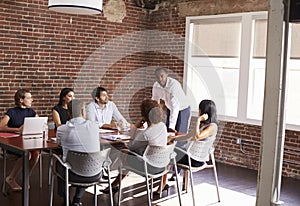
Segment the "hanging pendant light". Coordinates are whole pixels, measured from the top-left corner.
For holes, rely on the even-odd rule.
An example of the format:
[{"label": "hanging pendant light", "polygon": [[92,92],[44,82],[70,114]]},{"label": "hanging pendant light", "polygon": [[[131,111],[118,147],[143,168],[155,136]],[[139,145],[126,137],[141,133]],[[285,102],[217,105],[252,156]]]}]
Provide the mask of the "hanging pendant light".
[{"label": "hanging pendant light", "polygon": [[48,5],[49,10],[55,11],[58,12],[72,14],[76,14],[91,15],[98,14],[102,13],[102,0],[49,0]]}]

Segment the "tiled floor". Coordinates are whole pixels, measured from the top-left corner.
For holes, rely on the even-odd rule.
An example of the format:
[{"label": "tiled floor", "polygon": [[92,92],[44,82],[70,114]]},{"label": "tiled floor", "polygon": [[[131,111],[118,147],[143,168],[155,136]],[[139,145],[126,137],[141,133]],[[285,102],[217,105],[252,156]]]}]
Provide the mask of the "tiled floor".
[{"label": "tiled floor", "polygon": [[[256,187],[257,175],[256,171],[221,164],[217,164],[219,176],[221,202],[217,203],[217,196],[212,173],[212,170],[208,169],[197,173],[195,177],[195,192],[197,205],[217,205],[215,206],[223,205],[230,206],[234,205],[245,206],[254,206],[255,204]],[[127,206],[146,205],[147,203],[146,193],[143,178],[130,173],[129,177],[125,178],[123,186],[124,186],[122,197],[122,205]],[[30,201],[30,206],[40,206],[49,205],[49,194],[47,166],[48,163],[46,155],[44,155],[43,170],[44,171],[43,188],[39,189],[38,169],[35,170],[31,178]],[[281,200],[284,201],[286,206],[296,206],[300,205],[300,180],[297,180],[289,178],[283,178],[282,185]],[[175,187],[171,186],[168,197],[164,192],[164,197],[161,199],[155,198],[153,202],[155,205],[162,206],[172,206],[179,205]],[[16,206],[21,205],[21,193],[12,193],[6,197],[1,192],[0,197],[0,206]],[[109,205],[109,196],[99,192],[98,201],[98,205]],[[192,205],[192,197],[189,189],[189,193],[183,194],[182,199],[183,205]],[[83,197],[82,202],[86,205],[93,205],[93,197],[88,191]],[[54,205],[62,205],[63,201],[55,193]],[[1,178],[2,176],[2,159],[0,159],[0,164]],[[99,189],[107,186],[104,184],[99,186]],[[169,182],[173,186],[175,182]],[[11,163],[8,167],[12,167]],[[0,183],[3,183],[2,178]]]}]

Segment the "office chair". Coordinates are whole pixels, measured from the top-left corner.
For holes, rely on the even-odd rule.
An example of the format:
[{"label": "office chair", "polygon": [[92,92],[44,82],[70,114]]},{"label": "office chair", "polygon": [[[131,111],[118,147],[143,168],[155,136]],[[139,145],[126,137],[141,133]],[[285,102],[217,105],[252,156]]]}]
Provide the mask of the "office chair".
[{"label": "office chair", "polygon": [[[112,190],[110,180],[110,167],[111,161],[109,157],[110,148],[107,149],[93,153],[88,153],[72,151],[68,151],[66,162],[63,162],[61,158],[53,153],[51,158],[57,159],[55,160],[62,164],[65,169],[65,176],[60,175],[56,170],[53,165],[51,178],[50,201],[50,206],[52,206],[53,202],[53,198],[54,176],[57,176],[65,181],[65,195],[66,200],[69,200],[69,185],[87,187],[94,186],[94,205],[97,206],[97,201],[96,186],[100,179],[102,174],[101,169],[106,168],[108,172],[108,181],[110,192],[110,198],[111,206],[113,206]],[[71,181],[69,179],[69,170],[76,174],[81,176],[88,177],[101,173],[100,177],[97,181],[84,183]],[[66,206],[69,206],[69,201],[66,201]]]},{"label": "office chair", "polygon": [[[185,165],[183,164],[177,163],[177,167],[183,169],[189,173],[193,200],[193,205],[196,206],[194,190],[193,173],[204,169],[211,168],[213,169],[218,199],[218,202],[220,202],[219,186],[215,160],[214,155],[214,148],[212,147],[213,141],[214,140],[210,141],[191,141],[189,146],[187,150],[181,149],[183,148],[176,147],[175,152],[176,150],[183,153],[184,154],[188,155],[189,165]],[[191,158],[198,161],[202,161],[206,162],[210,159],[211,160],[211,164],[206,163],[202,166],[198,167],[192,167],[191,164]],[[184,188],[186,192],[187,190],[188,181],[188,177],[186,174],[184,178],[185,182],[184,184],[185,188]]]},{"label": "office chair", "polygon": [[[175,159],[176,153],[174,153],[175,143],[172,144],[165,147],[152,146],[148,146],[144,152],[143,156],[136,153],[127,149],[122,149],[123,154],[132,155],[137,158],[137,161],[142,161],[144,165],[144,171],[140,171],[133,167],[126,164],[119,166],[119,174],[122,178],[122,170],[125,169],[129,171],[133,172],[141,176],[145,177],[148,201],[148,205],[151,206],[151,200],[153,196],[152,191],[153,193],[153,179],[159,177],[163,176],[165,174],[169,172],[168,166],[170,163],[174,164],[177,178],[176,160]],[[152,174],[148,173],[147,164],[157,168],[165,168],[160,173]],[[118,205],[120,205],[121,195],[122,191],[121,186],[121,179],[120,177],[119,188],[118,201]],[[181,206],[181,198],[178,180],[176,177],[177,189],[178,193],[179,203]],[[149,183],[149,179],[151,179],[151,193],[150,195]],[[162,183],[161,181],[160,190],[161,195]]]}]

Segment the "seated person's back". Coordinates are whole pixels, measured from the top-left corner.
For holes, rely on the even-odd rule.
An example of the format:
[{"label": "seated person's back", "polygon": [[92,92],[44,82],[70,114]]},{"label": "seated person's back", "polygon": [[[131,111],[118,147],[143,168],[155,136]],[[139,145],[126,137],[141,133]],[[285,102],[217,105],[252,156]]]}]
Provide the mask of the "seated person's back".
[{"label": "seated person's back", "polygon": [[72,118],[64,125],[59,126],[57,129],[57,139],[58,143],[62,146],[64,159],[65,160],[68,150],[72,150],[82,152],[96,152],[100,150],[99,131],[97,123],[89,120],[85,120],[82,116],[82,112],[81,108],[84,108],[84,104],[81,100],[75,99],[69,103],[69,106],[72,111]]},{"label": "seated person's back", "polygon": [[[59,126],[57,129],[57,142],[62,146],[63,152],[63,161],[65,161],[69,150],[81,152],[92,153],[100,151],[99,131],[97,123],[83,118],[85,109],[84,108],[84,104],[81,100],[77,99],[73,99],[68,105],[69,112],[72,114],[72,118],[64,125]],[[101,171],[99,171],[99,174],[89,177],[83,177],[77,175],[71,171],[69,171],[69,181],[94,182],[99,180]],[[84,187],[77,186],[75,194],[73,200],[73,205],[80,205],[80,200],[83,195],[86,188]],[[65,191],[64,182],[58,177],[58,193],[60,197],[65,197]],[[56,168],[59,173],[64,177],[64,170],[61,164],[56,164]]]}]

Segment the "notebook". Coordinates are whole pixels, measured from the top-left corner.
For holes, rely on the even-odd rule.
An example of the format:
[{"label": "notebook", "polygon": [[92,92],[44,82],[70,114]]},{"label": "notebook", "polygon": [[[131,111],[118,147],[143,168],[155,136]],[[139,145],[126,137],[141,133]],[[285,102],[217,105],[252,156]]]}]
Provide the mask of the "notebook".
[{"label": "notebook", "polygon": [[41,138],[43,137],[43,129],[45,124],[47,124],[48,117],[25,117],[24,121],[24,125],[22,134],[24,139]]}]

